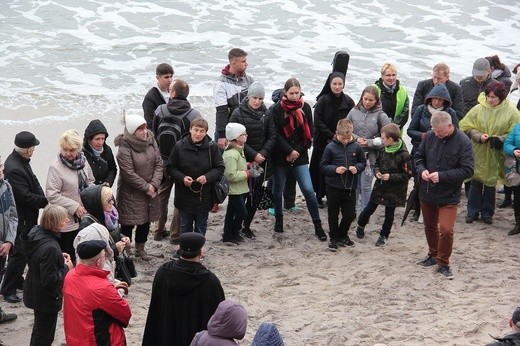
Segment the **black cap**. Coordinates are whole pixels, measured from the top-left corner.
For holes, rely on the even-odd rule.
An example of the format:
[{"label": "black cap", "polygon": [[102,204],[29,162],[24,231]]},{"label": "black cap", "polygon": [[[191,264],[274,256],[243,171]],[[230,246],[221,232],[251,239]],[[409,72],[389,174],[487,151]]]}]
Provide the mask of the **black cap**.
[{"label": "black cap", "polygon": [[16,134],[14,142],[15,145],[20,148],[28,148],[39,145],[40,141],[30,132],[26,131],[23,131],[17,134]]},{"label": "black cap", "polygon": [[517,307],[512,316],[512,320],[515,325],[519,322],[520,322],[520,307]]},{"label": "black cap", "polygon": [[99,254],[102,250],[106,248],[107,245],[105,241],[101,240],[90,240],[88,241],[84,241],[77,245],[77,249],[76,250],[78,255],[80,259],[89,259],[94,257]]},{"label": "black cap", "polygon": [[180,249],[184,251],[194,252],[198,251],[202,248],[205,243],[205,238],[202,234],[195,232],[188,232],[180,235],[179,243],[180,245]]}]

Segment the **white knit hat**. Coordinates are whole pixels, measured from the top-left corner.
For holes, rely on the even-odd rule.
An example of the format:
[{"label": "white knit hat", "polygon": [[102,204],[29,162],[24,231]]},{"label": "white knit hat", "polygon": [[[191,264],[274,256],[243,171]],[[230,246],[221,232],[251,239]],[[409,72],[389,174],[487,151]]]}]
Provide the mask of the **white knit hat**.
[{"label": "white knit hat", "polygon": [[237,139],[241,134],[246,132],[246,130],[245,126],[239,123],[228,123],[225,130],[226,132],[226,138],[229,142],[230,141]]},{"label": "white knit hat", "polygon": [[146,120],[141,116],[134,114],[126,114],[125,117],[125,126],[127,130],[130,134],[134,134],[135,132],[141,125],[146,124]]}]

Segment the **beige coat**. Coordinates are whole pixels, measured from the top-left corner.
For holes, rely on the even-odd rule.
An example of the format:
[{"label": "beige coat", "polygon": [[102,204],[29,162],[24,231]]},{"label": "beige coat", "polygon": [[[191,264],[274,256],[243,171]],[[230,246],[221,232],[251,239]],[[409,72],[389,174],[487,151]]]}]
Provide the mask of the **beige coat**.
[{"label": "beige coat", "polygon": [[[65,166],[61,161],[58,155],[49,168],[46,183],[45,194],[50,204],[54,204],[62,206],[67,210],[69,221],[62,232],[68,232],[77,230],[79,227],[79,220],[75,215],[77,208],[82,205],[80,197],[78,172]],[[87,176],[89,185],[94,185],[94,175],[87,161],[83,169]]]},{"label": "beige coat", "polygon": [[135,135],[127,133],[126,128],[124,133],[117,136],[114,141],[115,144],[119,149],[116,156],[119,167],[119,174],[116,197],[117,199],[117,208],[119,212],[119,221],[121,225],[140,225],[149,222],[157,221],[159,217],[158,198],[151,198],[146,194],[149,183],[158,189],[160,185],[163,174],[163,164],[158,147],[152,133],[148,131],[148,141],[139,140]]}]

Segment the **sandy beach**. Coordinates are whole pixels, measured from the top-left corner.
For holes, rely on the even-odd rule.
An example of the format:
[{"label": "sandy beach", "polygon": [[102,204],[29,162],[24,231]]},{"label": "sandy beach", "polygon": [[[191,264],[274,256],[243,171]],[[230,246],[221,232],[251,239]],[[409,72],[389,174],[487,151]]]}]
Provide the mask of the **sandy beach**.
[{"label": "sandy beach", "polygon": [[[356,238],[352,227],[350,234],[356,245],[352,248],[341,248],[335,254],[327,250],[327,244],[316,239],[303,199],[298,195],[297,205],[303,210],[285,213],[285,233],[275,236],[273,231],[274,219],[264,211],[258,213],[252,227],[258,238],[237,246],[220,243],[225,207],[216,214],[210,214],[204,264],[220,278],[227,298],[237,300],[245,306],[249,316],[248,332],[240,345],[249,345],[259,324],[265,321],[276,322],[287,345],[416,345],[482,345],[492,340],[489,334],[497,336],[508,332],[507,322],[518,303],[518,287],[519,273],[518,254],[519,236],[507,236],[513,217],[513,209],[497,209],[493,225],[476,222],[470,225],[464,223],[465,214],[464,199],[459,209],[456,226],[454,250],[451,260],[454,279],[450,281],[428,269],[415,264],[428,254],[422,225],[409,220],[400,228],[403,208],[396,210],[396,222],[386,246],[379,248],[374,247],[383,213],[380,207],[367,227],[367,236],[361,240]],[[154,257],[151,262],[136,261],[139,275],[131,287],[128,297],[133,315],[126,332],[128,345],[139,345],[145,325],[151,287],[156,269],[170,258],[175,247],[166,240],[157,243],[151,236],[146,248]],[[18,313],[18,320],[0,326],[0,345],[25,345],[29,343],[33,317],[32,311],[19,304],[1,303],[6,311]],[[63,320],[60,312],[54,345],[64,345]],[[319,212],[326,227],[326,209]]]}]

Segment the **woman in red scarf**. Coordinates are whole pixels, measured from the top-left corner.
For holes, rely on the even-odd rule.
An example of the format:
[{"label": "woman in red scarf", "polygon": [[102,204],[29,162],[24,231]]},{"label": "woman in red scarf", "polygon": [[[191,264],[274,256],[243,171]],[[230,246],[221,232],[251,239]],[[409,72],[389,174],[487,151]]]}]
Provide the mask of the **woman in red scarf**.
[{"label": "woman in red scarf", "polygon": [[273,193],[275,204],[275,227],[274,231],[279,233],[283,232],[283,214],[282,197],[287,173],[290,169],[295,176],[301,191],[304,195],[308,210],[311,215],[315,228],[315,234],[322,241],[328,240],[322,228],[318,207],[318,203],[314,191],[308,167],[309,160],[308,151],[312,144],[312,131],[313,125],[311,107],[303,100],[299,81],[295,78],[291,78],[284,84],[284,94],[279,102],[272,107],[271,111],[277,134],[277,142],[273,154],[274,170]]}]

